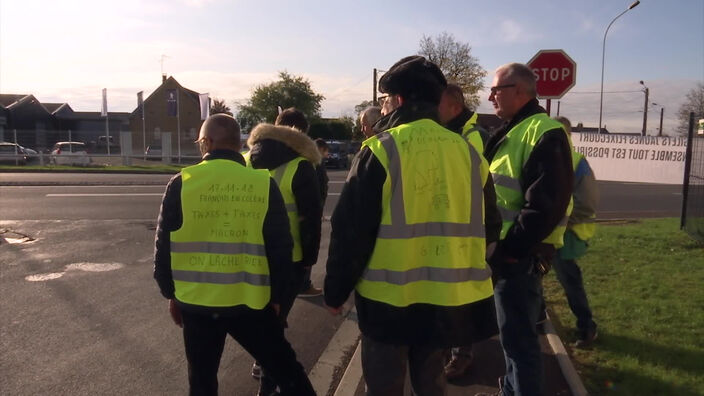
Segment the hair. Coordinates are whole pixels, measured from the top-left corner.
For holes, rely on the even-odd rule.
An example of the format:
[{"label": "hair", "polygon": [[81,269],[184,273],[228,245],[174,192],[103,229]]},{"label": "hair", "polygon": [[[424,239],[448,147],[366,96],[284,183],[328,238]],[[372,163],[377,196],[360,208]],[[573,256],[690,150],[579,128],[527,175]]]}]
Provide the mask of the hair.
[{"label": "hair", "polygon": [[275,121],[275,125],[288,126],[297,129],[305,134],[308,130],[309,124],[304,114],[299,110],[293,107],[291,107],[282,111],[277,117]]},{"label": "hair", "polygon": [[496,71],[496,74],[504,72],[507,80],[522,86],[530,97],[534,98],[537,96],[536,87],[536,76],[530,68],[524,64],[518,63],[511,63],[500,66]]},{"label": "hair", "polygon": [[465,100],[462,88],[458,85],[454,83],[448,83],[448,84],[443,94],[450,98],[454,102],[462,106],[466,106]]},{"label": "hair", "polygon": [[568,133],[570,133],[572,128],[572,127],[571,123],[569,119],[563,116],[555,116],[557,117],[553,117],[553,119],[563,124],[563,125]]},{"label": "hair", "polygon": [[327,143],[324,139],[320,138],[317,138],[315,141],[316,146],[319,148],[329,149],[329,147]]},{"label": "hair", "polygon": [[371,126],[375,123],[382,117],[381,112],[381,108],[377,106],[369,106],[361,112],[360,117],[360,123],[364,124],[366,120],[367,125]]},{"label": "hair", "polygon": [[220,113],[212,115],[206,120],[205,127],[211,129],[213,125],[216,127],[222,128],[223,133],[219,133],[215,132],[210,134],[214,139],[218,139],[216,143],[220,143],[228,145],[237,146],[240,144],[240,126],[234,118],[228,114]]}]

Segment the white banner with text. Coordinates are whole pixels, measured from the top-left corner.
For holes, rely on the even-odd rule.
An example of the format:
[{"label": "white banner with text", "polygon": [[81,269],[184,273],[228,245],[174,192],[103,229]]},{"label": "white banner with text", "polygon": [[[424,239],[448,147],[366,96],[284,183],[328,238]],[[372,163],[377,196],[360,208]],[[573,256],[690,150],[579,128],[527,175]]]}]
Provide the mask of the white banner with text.
[{"label": "white banner with text", "polygon": [[681,184],[683,180],[687,139],[683,137],[670,137],[584,133],[576,133],[572,132],[572,140],[575,150],[583,154],[589,162],[598,180],[668,184]]}]

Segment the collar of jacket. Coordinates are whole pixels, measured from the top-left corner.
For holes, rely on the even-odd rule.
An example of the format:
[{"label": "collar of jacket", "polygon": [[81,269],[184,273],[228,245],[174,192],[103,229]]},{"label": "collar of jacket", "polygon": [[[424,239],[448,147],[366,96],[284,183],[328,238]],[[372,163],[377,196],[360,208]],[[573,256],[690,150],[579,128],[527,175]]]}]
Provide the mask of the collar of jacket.
[{"label": "collar of jacket", "polygon": [[475,114],[465,106],[462,111],[454,118],[447,123],[446,128],[456,133],[461,134],[465,123]]},{"label": "collar of jacket", "polygon": [[231,150],[222,149],[218,149],[209,152],[204,155],[202,159],[205,161],[219,159],[225,159],[234,161],[244,166],[246,165],[244,158],[241,154],[235,151]]},{"label": "collar of jacket", "polygon": [[304,133],[291,127],[261,123],[254,128],[251,132],[247,144],[251,149],[256,143],[266,139],[274,140],[282,143],[315,165],[320,164],[322,159],[321,155],[314,141]]},{"label": "collar of jacket", "polygon": [[418,101],[414,102],[410,101],[378,120],[373,127],[375,133],[379,133],[397,126],[421,119],[430,119],[438,122],[438,118],[437,105],[434,105],[428,102]]},{"label": "collar of jacket", "polygon": [[485,154],[486,159],[491,162],[496,150],[503,140],[508,132],[516,125],[525,119],[533,115],[541,113],[546,113],[546,110],[540,106],[538,100],[534,98],[525,104],[516,114],[513,118],[505,122],[493,131],[486,145]]}]

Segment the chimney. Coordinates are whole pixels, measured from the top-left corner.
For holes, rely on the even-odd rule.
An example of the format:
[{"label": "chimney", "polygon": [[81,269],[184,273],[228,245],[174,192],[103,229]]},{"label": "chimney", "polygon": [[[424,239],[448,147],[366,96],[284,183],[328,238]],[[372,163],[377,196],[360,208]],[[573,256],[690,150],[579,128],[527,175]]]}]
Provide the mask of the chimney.
[{"label": "chimney", "polygon": [[166,82],[167,78],[167,75],[166,74],[162,74],[162,84]]}]

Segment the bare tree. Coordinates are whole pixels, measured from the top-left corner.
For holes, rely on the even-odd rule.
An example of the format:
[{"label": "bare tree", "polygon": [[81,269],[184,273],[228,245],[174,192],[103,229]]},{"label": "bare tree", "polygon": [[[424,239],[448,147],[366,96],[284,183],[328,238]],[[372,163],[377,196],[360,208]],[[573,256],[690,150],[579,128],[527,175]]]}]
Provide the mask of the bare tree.
[{"label": "bare tree", "polygon": [[224,113],[232,116],[233,114],[230,108],[226,103],[224,99],[222,99],[214,98],[212,104],[210,108],[210,114],[213,114]]},{"label": "bare tree", "polygon": [[488,73],[479,64],[477,59],[471,55],[471,47],[469,44],[456,41],[453,35],[446,32],[444,32],[435,37],[423,36],[420,42],[420,47],[418,54],[423,56],[438,65],[449,82],[453,82],[461,87],[463,91],[467,105],[472,108],[476,108],[480,104],[479,92],[484,86],[483,80]]},{"label": "bare tree", "polygon": [[689,125],[689,116],[690,112],[695,112],[695,122],[700,118],[704,118],[704,83],[698,82],[687,94],[684,102],[680,107],[678,113],[679,125],[677,129],[678,133],[683,134],[687,133]]}]

